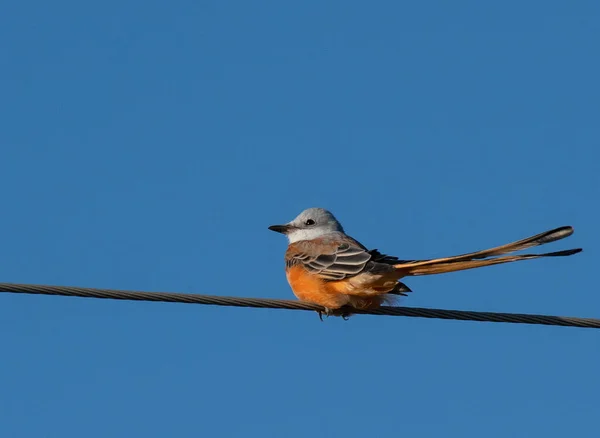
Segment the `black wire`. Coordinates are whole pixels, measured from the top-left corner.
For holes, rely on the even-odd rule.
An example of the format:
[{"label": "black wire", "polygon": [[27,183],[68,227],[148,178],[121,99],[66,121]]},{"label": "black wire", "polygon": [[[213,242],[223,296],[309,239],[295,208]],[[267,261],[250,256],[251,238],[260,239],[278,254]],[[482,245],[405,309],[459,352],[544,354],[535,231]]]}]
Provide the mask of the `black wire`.
[{"label": "black wire", "polygon": [[[324,308],[318,305],[297,301],[276,299],[232,297],[208,295],[155,292],[148,292],[57,286],[4,283],[0,283],[0,292],[68,296],[125,300],[165,302],[259,308],[265,308],[324,312]],[[467,311],[407,307],[382,307],[378,309],[366,311],[355,309],[347,309],[350,313],[361,314],[416,317],[470,321],[515,323],[578,327],[585,328],[600,328],[600,319],[527,314]],[[339,314],[345,313],[345,308]]]}]

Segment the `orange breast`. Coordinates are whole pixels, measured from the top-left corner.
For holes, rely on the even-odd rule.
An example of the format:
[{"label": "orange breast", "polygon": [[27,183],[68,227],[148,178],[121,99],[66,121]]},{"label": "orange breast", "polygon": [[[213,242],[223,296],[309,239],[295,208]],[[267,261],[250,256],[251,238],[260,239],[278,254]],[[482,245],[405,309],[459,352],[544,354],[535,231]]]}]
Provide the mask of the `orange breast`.
[{"label": "orange breast", "polygon": [[301,266],[296,265],[286,270],[286,273],[288,281],[296,297],[301,300],[318,304],[331,309],[336,309],[348,303],[350,298],[342,292],[344,288],[342,282],[325,282],[316,274],[311,273]]}]

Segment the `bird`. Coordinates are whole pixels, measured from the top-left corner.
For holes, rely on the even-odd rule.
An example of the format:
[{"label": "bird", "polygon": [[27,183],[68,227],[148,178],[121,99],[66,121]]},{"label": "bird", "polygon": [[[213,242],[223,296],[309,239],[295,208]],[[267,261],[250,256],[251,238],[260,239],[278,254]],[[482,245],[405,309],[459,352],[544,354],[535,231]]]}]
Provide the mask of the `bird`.
[{"label": "bird", "polygon": [[504,255],[559,240],[572,235],[575,230],[570,226],[563,226],[517,241],[489,249],[448,257],[420,260],[404,260],[384,254],[375,249],[370,250],[345,232],[341,224],[331,212],[322,208],[307,208],[291,221],[281,225],[270,225],[268,229],[285,235],[289,241],[285,256],[285,270],[287,280],[295,296],[301,301],[317,304],[325,309],[318,316],[336,314],[346,317],[352,314],[352,310],[374,310],[385,304],[395,303],[395,298],[413,291],[400,280],[405,277],[446,273],[518,261],[547,257],[569,256],[581,252],[581,248],[538,254]]}]

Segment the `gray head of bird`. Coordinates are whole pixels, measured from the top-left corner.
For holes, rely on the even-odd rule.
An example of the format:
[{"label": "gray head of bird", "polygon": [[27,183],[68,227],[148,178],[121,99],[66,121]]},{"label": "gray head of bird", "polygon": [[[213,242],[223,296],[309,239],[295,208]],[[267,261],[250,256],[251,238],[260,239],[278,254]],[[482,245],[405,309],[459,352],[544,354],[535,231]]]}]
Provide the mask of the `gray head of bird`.
[{"label": "gray head of bird", "polygon": [[294,220],[282,225],[273,225],[268,228],[271,230],[286,235],[290,243],[305,240],[310,240],[324,236],[328,234],[339,232],[344,232],[343,227],[331,212],[322,208],[309,208],[300,213]]}]

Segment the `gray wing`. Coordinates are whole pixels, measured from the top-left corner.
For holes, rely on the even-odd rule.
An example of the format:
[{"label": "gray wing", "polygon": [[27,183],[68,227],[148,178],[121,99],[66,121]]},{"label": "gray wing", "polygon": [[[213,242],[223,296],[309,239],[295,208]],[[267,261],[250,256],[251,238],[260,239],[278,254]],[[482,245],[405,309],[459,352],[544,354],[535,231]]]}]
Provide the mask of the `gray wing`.
[{"label": "gray wing", "polygon": [[[309,242],[299,242],[286,254],[286,258],[288,267],[299,264],[309,271],[316,273],[322,278],[329,281],[340,280],[350,277],[359,273],[365,269],[372,257],[370,253],[363,247],[346,242],[323,242],[318,245],[314,245]],[[319,248],[319,253],[315,254],[314,248]]]}]

